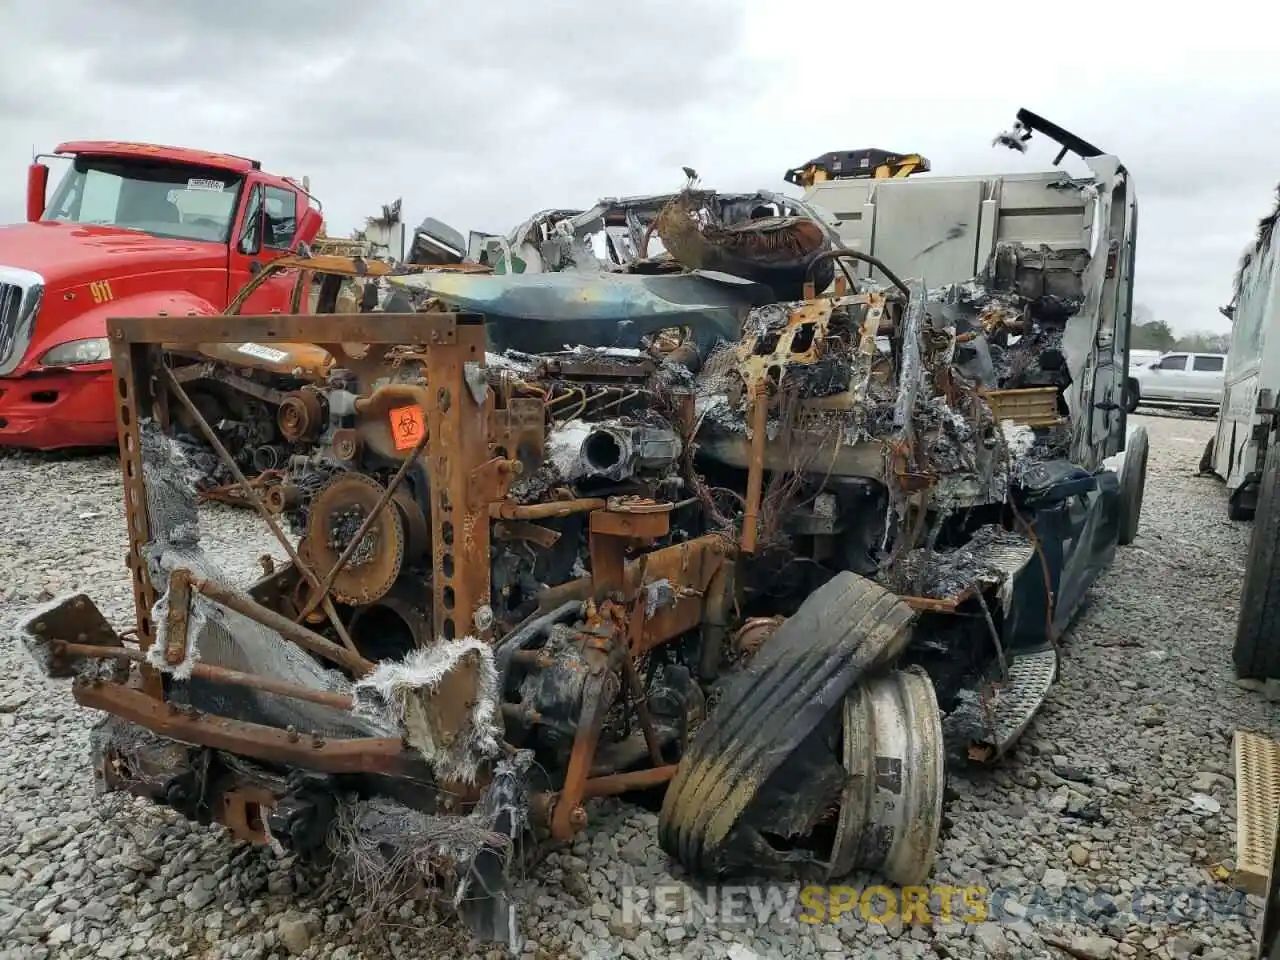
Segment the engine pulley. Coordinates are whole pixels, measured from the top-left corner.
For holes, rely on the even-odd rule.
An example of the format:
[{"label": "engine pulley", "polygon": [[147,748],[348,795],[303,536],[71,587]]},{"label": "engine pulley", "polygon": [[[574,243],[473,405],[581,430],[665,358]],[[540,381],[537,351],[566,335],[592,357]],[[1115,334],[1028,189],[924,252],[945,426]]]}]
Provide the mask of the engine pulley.
[{"label": "engine pulley", "polygon": [[[373,478],[355,473],[345,473],[336,477],[317,494],[310,509],[308,527],[304,540],[318,576],[327,577],[385,491],[385,487]],[[406,550],[407,532],[404,514],[394,501],[385,507],[333,581],[332,594],[342,602],[354,605],[369,604],[383,598],[391,589],[403,565]]]}]

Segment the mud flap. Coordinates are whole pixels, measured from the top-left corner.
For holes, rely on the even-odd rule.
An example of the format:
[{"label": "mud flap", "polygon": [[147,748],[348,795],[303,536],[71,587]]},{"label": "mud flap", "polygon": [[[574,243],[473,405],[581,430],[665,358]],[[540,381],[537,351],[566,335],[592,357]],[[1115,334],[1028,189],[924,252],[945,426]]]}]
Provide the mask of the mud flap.
[{"label": "mud flap", "polygon": [[[1005,630],[1010,651],[1036,651],[1053,644],[1070,623],[1083,601],[1088,588],[1113,561],[1119,536],[1121,483],[1115,472],[1108,469],[1089,475],[1079,489],[1065,489],[1065,484],[1051,484],[1022,510],[1031,509],[1028,519],[1038,542],[1038,561],[1030,564],[1016,575]],[[1068,469],[1069,465],[1058,465],[1058,470]]]},{"label": "mud flap", "polygon": [[1084,600],[1087,590],[1112,563],[1118,542],[1120,514],[1120,481],[1112,471],[1102,471],[1096,474],[1097,486],[1093,492],[1081,498],[1082,521],[1077,535],[1064,544],[1064,564],[1058,585],[1054,610],[1054,632],[1058,637],[1068,627]]}]

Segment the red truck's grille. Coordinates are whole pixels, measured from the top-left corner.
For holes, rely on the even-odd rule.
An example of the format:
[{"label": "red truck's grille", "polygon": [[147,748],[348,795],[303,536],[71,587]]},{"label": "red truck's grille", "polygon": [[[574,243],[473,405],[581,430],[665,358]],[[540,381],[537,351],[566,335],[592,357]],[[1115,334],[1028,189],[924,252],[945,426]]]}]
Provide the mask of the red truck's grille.
[{"label": "red truck's grille", "polygon": [[17,367],[30,343],[43,292],[43,278],[39,275],[28,271],[0,266],[0,376],[9,374]]},{"label": "red truck's grille", "polygon": [[18,328],[25,291],[23,287],[13,283],[0,283],[0,362],[7,360],[16,345],[14,341]]},{"label": "red truck's grille", "polygon": [[17,312],[20,308],[24,291],[22,287],[16,284],[8,283],[0,283],[0,318],[7,324],[11,316],[16,317]]}]

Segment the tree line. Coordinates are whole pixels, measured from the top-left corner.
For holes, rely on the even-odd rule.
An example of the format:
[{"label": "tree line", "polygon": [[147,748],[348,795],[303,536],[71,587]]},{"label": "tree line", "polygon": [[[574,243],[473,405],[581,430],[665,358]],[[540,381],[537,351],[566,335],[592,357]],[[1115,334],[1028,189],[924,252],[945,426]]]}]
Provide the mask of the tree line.
[{"label": "tree line", "polygon": [[1130,349],[1157,350],[1163,352],[1177,350],[1206,353],[1227,353],[1231,334],[1201,331],[1179,336],[1174,333],[1166,322],[1157,320],[1139,324],[1132,324],[1130,332]]},{"label": "tree line", "polygon": [[1135,306],[1130,331],[1130,349],[1156,350],[1163,352],[1178,350],[1208,353],[1227,353],[1231,336],[1230,332],[1197,331],[1179,336],[1174,332],[1166,321],[1154,319],[1149,308],[1139,304]]}]

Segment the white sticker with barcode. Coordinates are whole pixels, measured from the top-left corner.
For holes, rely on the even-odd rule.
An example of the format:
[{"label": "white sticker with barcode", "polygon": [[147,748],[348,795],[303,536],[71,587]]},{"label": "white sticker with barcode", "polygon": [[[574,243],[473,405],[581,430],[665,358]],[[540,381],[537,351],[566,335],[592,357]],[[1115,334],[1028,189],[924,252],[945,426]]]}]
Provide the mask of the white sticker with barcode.
[{"label": "white sticker with barcode", "polygon": [[238,351],[247,355],[270,362],[281,363],[288,359],[289,353],[255,343],[250,342],[238,345]]},{"label": "white sticker with barcode", "polygon": [[192,178],[187,181],[187,190],[198,191],[224,192],[226,184],[220,180],[200,178]]}]

